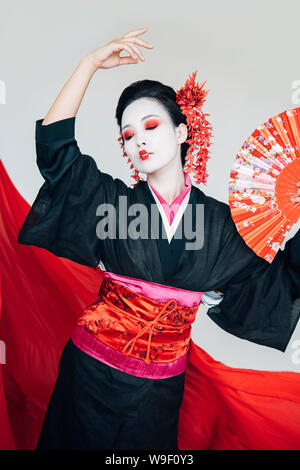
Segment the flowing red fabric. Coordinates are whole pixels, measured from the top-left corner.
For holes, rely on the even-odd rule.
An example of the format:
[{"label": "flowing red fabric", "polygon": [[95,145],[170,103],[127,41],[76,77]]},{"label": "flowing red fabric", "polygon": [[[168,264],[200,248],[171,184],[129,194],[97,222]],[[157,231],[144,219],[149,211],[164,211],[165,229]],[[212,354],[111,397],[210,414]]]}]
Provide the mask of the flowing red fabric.
[{"label": "flowing red fabric", "polygon": [[[0,449],[34,449],[39,436],[45,412],[57,377],[59,360],[62,350],[85,307],[97,297],[103,274],[101,270],[83,266],[66,259],[57,257],[43,249],[17,244],[17,236],[30,207],[14,186],[0,159],[0,369]],[[231,368],[215,360],[199,347],[192,342],[186,372],[185,390],[180,413],[178,440],[179,449],[300,449],[300,375],[292,372],[269,372]]]},{"label": "flowing red fabric", "polygon": [[1,364],[1,397],[1,422],[0,449],[33,449],[38,439],[47,405],[57,376],[59,359],[64,345],[70,337],[77,320],[85,307],[96,298],[103,276],[101,268],[94,269],[54,255],[46,250],[32,246],[17,244],[18,233],[30,208],[28,204],[15,188],[0,159],[0,253],[1,293],[0,340],[4,341],[6,362]]},{"label": "flowing red fabric", "polygon": [[215,360],[202,349],[192,342],[189,354],[189,359],[186,373],[184,394],[180,414],[178,442],[179,449],[193,450],[197,449],[216,450],[300,450],[300,374],[295,372],[260,371],[248,369],[231,368]]}]

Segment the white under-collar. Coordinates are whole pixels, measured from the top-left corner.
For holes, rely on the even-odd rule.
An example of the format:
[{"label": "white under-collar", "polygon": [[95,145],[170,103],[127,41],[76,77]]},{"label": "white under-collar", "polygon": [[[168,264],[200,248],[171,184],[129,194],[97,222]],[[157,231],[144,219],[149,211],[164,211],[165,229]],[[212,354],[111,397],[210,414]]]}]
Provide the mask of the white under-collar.
[{"label": "white under-collar", "polygon": [[162,219],[168,240],[169,245],[176,231],[184,212],[189,200],[191,189],[188,192],[182,201],[171,224],[171,226],[162,205],[155,193],[150,186],[149,184],[148,186],[155,200],[162,218]]}]

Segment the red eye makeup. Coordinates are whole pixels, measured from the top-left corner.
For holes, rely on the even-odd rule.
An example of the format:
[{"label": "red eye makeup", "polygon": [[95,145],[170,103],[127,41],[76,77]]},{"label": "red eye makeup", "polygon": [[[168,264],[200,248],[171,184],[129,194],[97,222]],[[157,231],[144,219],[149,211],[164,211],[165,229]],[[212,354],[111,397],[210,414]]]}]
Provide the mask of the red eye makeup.
[{"label": "red eye makeup", "polygon": [[157,127],[160,123],[161,122],[156,119],[152,119],[152,120],[147,121],[145,125],[145,128],[148,129]]},{"label": "red eye makeup", "polygon": [[[160,123],[160,121],[156,119],[151,119],[146,122],[145,127],[146,130],[151,130],[157,127]],[[123,137],[126,141],[130,139],[134,134],[132,130],[124,130]]]},{"label": "red eye makeup", "polygon": [[129,130],[125,130],[123,134],[123,138],[126,140],[128,140],[133,136],[133,132]]}]

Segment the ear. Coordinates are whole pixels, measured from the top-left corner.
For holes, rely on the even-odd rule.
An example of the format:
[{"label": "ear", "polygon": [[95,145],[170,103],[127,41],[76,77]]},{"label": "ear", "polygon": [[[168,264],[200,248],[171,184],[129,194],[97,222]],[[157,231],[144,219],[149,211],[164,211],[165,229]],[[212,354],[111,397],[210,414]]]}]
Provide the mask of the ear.
[{"label": "ear", "polygon": [[186,141],[188,135],[188,131],[187,127],[184,123],[180,123],[176,128],[176,132],[179,145]]}]

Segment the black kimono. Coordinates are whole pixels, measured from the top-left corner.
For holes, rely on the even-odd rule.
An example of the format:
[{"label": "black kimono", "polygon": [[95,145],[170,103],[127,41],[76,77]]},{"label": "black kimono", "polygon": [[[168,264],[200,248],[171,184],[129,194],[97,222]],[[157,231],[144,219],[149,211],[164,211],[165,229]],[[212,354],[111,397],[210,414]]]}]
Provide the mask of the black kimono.
[{"label": "black kimono", "polygon": [[[74,136],[75,118],[68,118],[43,127],[40,119],[36,123],[37,164],[45,180],[19,233],[18,242],[44,248],[57,255],[94,268],[103,262],[107,271],[138,279],[197,292],[220,291],[224,294],[222,302],[208,310],[207,314],[224,330],[241,338],[284,351],[298,321],[299,311],[292,306],[300,294],[300,231],[287,243],[284,251],[279,250],[272,264],[257,256],[246,244],[237,231],[227,204],[207,196],[194,185],[191,189],[189,203],[191,209],[189,220],[195,234],[197,229],[196,205],[204,206],[203,231],[203,247],[194,250],[186,249],[187,239],[184,234],[168,243],[159,215],[159,239],[151,237],[151,207],[156,204],[147,182],[141,181],[132,189],[120,180],[100,171],[92,157],[81,153]],[[38,448],[175,449],[179,409],[183,391],[184,373],[167,379],[152,379],[138,378],[112,368],[80,352],[69,340],[62,355],[59,376],[46,416]],[[125,196],[128,206],[141,203],[148,208],[148,236],[143,238],[118,237],[122,212],[119,196]],[[101,217],[96,215],[98,206],[103,203],[110,204],[116,209],[116,237],[101,239],[96,235],[96,227]],[[133,412],[142,392],[150,396],[149,406],[137,415]],[[98,393],[102,389],[101,401],[107,406],[100,405]],[[111,393],[110,387],[113,382],[116,393]],[[117,406],[110,414],[106,412]]]}]

